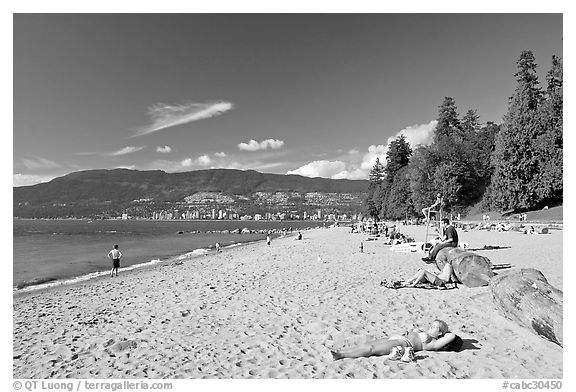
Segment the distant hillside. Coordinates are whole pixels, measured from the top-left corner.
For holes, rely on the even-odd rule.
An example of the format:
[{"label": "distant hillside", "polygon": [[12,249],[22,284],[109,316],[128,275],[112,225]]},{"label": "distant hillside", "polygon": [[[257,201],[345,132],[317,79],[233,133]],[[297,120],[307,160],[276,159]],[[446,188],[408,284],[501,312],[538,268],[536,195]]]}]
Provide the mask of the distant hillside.
[{"label": "distant hillside", "polygon": [[29,212],[42,207],[67,206],[90,206],[92,211],[96,205],[107,205],[112,209],[125,208],[127,204],[137,200],[145,200],[151,203],[170,203],[183,202],[185,198],[199,192],[211,192],[227,195],[241,196],[245,199],[258,192],[272,193],[277,192],[304,194],[315,192],[323,194],[348,194],[359,195],[365,192],[368,186],[368,180],[337,180],[322,178],[312,178],[295,175],[283,175],[262,173],[251,170],[246,171],[226,169],[217,169],[194,171],[179,173],[167,173],[163,171],[143,171],[123,169],[93,170],[76,172],[54,179],[50,182],[29,186],[13,188],[14,216],[34,217],[35,212]]}]

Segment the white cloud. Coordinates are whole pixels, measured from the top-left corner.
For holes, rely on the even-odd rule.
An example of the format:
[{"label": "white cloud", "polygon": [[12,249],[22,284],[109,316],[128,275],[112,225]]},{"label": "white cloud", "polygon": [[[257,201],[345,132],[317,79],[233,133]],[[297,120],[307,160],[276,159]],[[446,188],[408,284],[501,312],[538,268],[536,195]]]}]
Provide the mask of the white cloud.
[{"label": "white cloud", "polygon": [[120,156],[129,154],[140,151],[146,147],[141,146],[137,147],[133,146],[128,146],[121,149],[111,153],[104,154],[104,155],[109,156]]},{"label": "white cloud", "polygon": [[203,155],[199,157],[198,157],[195,162],[199,165],[204,167],[208,166],[212,163],[212,159],[207,155]]},{"label": "white cloud", "polygon": [[427,124],[413,125],[407,127],[400,131],[393,137],[388,139],[387,144],[388,144],[398,136],[403,134],[413,150],[420,145],[428,145],[432,143],[435,129],[437,124],[437,120],[433,120]]},{"label": "white cloud", "polygon": [[222,158],[227,156],[228,155],[224,152],[218,152],[214,154],[217,158],[218,157]]},{"label": "white cloud", "polygon": [[295,174],[304,176],[309,177],[316,177],[333,178],[333,176],[337,176],[341,173],[346,169],[346,163],[342,161],[330,161],[323,160],[319,161],[314,161],[309,163],[294,170],[289,171],[285,174]]},{"label": "white cloud", "polygon": [[156,147],[156,151],[160,153],[169,153],[173,150],[172,149],[170,146],[166,145],[167,146],[158,146]]},{"label": "white cloud", "polygon": [[190,158],[188,158],[181,161],[180,164],[183,168],[187,168],[192,166],[193,164],[193,160]]},{"label": "white cloud", "polygon": [[32,170],[45,169],[49,169],[58,168],[61,166],[57,163],[49,160],[48,159],[40,158],[29,159],[23,158],[21,161],[27,168]]},{"label": "white cloud", "polygon": [[333,179],[343,179],[358,180],[362,180],[367,178],[366,172],[364,170],[358,169],[353,169],[349,170],[345,170],[331,177]]},{"label": "white cloud", "polygon": [[29,174],[25,174],[17,173],[13,175],[13,187],[25,186],[38,184],[50,181],[57,176],[44,176]]},{"label": "white cloud", "polygon": [[366,171],[366,174],[368,174],[370,170],[374,165],[378,157],[381,163],[386,163],[386,156],[387,146],[383,145],[372,145],[368,147],[368,152],[363,155],[362,161],[360,165],[360,169]]},{"label": "white cloud", "polygon": [[284,145],[284,141],[280,140],[270,139],[261,141],[260,143],[254,140],[251,140],[247,143],[242,143],[238,144],[239,150],[252,151],[265,150],[269,148],[272,149],[279,149]]},{"label": "white cloud", "polygon": [[370,170],[373,168],[377,157],[382,164],[386,165],[386,155],[389,143],[401,135],[405,136],[412,149],[414,149],[420,145],[429,145],[433,140],[434,130],[437,124],[436,119],[426,124],[414,125],[406,127],[387,139],[386,144],[374,145],[369,146],[367,152],[363,154],[360,161],[358,155],[361,153],[355,148],[348,151],[348,156],[341,157],[337,160],[331,161],[326,160],[318,161],[314,161],[302,166],[297,169],[289,171],[285,174],[297,174],[309,177],[322,177],[336,179],[368,179]]},{"label": "white cloud", "polygon": [[222,114],[234,108],[233,104],[229,102],[219,101],[220,102],[198,103],[188,103],[177,105],[171,105],[159,103],[149,108],[148,113],[153,123],[137,130],[132,136],[139,136],[149,134],[163,129],[217,116]]},{"label": "white cloud", "polygon": [[367,179],[370,170],[371,170],[374,165],[377,157],[379,158],[381,163],[385,165],[386,163],[386,152],[387,154],[389,144],[399,136],[403,134],[413,150],[418,146],[431,144],[433,140],[434,130],[437,124],[436,119],[427,124],[413,125],[407,127],[401,130],[394,135],[388,138],[385,145],[373,145],[368,148],[368,152],[364,156],[360,168],[365,171]]}]

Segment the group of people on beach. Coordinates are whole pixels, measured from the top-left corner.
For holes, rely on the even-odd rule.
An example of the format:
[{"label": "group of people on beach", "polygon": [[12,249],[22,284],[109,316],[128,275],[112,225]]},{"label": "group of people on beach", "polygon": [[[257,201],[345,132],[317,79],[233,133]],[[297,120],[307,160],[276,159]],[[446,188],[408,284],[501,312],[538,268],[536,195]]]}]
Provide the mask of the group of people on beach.
[{"label": "group of people on beach", "polygon": [[[370,341],[353,347],[340,350],[332,350],[331,353],[334,359],[352,358],[387,355],[390,360],[400,360],[404,362],[411,362],[415,360],[415,352],[425,350],[429,351],[448,350],[458,351],[462,344],[462,339],[452,332],[445,321],[437,319],[433,321],[427,331],[417,329],[403,334]],[[385,280],[383,285],[391,288],[412,287],[422,283],[427,283],[440,287],[446,287],[451,284],[455,284],[459,281],[454,272],[452,265],[448,261],[439,273],[435,274],[424,269],[420,269],[410,278],[404,282],[398,281],[390,285]],[[427,263],[434,263],[439,252],[443,249],[458,246],[459,237],[456,229],[447,218],[442,218],[441,223],[441,237],[439,242],[429,250],[428,256],[421,259]],[[438,193],[436,203],[422,210],[425,220],[429,223],[431,213],[436,212],[434,208],[441,209],[442,199],[441,194]]]},{"label": "group of people on beach", "polygon": [[[357,346],[340,350],[332,350],[331,353],[334,359],[352,358],[387,355],[390,360],[400,360],[404,362],[411,362],[415,360],[415,352],[425,350],[429,351],[446,350],[458,350],[463,342],[456,334],[449,331],[447,323],[438,319],[432,322],[428,330],[415,329],[400,335],[395,335],[385,338],[370,341]],[[439,286],[444,286],[452,282],[458,282],[450,263],[446,263],[442,271],[437,275],[423,269],[419,269],[414,276],[401,284],[391,288],[408,287],[414,287],[418,284],[427,282]],[[429,263],[433,263],[439,251],[448,247],[456,247],[458,243],[458,234],[447,218],[441,220],[443,238],[430,251],[429,255],[421,260]],[[117,243],[108,254],[113,264],[110,276],[118,275],[122,254]],[[431,218],[430,213],[437,203],[422,211],[427,219]],[[267,246],[271,246],[271,235],[267,232],[266,241]],[[221,252],[221,246],[216,242],[216,252]],[[303,235],[299,232],[296,239],[301,240]]]}]

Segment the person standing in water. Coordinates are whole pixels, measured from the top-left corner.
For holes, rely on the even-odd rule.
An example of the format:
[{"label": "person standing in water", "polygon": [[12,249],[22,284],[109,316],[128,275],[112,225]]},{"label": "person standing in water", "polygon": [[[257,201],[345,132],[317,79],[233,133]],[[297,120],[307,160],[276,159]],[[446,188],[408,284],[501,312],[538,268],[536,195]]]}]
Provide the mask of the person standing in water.
[{"label": "person standing in water", "polygon": [[115,270],[116,272],[116,276],[118,276],[118,270],[120,266],[120,259],[122,256],[122,254],[118,249],[119,246],[116,243],[113,248],[108,254],[108,257],[112,259],[113,265],[111,272],[111,277],[113,277],[114,273]]}]

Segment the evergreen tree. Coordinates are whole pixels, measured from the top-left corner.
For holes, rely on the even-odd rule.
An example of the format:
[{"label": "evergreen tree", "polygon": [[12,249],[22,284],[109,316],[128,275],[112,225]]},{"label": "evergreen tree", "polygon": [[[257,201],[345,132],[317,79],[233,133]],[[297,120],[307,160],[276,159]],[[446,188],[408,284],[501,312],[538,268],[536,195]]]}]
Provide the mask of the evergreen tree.
[{"label": "evergreen tree", "polygon": [[408,217],[417,216],[415,209],[412,202],[412,194],[410,184],[410,180],[408,176],[408,167],[406,166],[398,170],[393,180],[387,200],[387,217],[393,219],[404,219]]},{"label": "evergreen tree", "polygon": [[392,187],[396,177],[397,172],[409,164],[410,157],[412,154],[412,150],[404,135],[400,135],[389,143],[386,158],[387,163],[384,169],[385,177],[384,181],[381,187],[379,200],[381,204],[380,213],[380,218],[392,218],[393,208],[388,201]]},{"label": "evergreen tree", "polygon": [[487,122],[487,124],[476,133],[474,135],[471,143],[473,147],[470,150],[470,161],[471,165],[474,170],[474,189],[472,190],[471,199],[469,204],[475,204],[475,202],[481,199],[484,194],[486,189],[490,182],[494,169],[491,158],[494,151],[495,137],[501,127],[493,122]]},{"label": "evergreen tree", "polygon": [[[461,129],[463,134],[467,141],[469,141],[473,135],[481,129],[481,125],[479,119],[480,117],[475,110],[469,109],[461,121]],[[468,147],[473,147],[472,145]]]},{"label": "evergreen tree", "polygon": [[408,165],[410,158],[412,154],[412,150],[404,135],[400,135],[389,143],[388,150],[386,154],[386,159],[387,163],[385,169],[384,169],[387,182],[391,184],[394,180],[397,172],[402,168]]},{"label": "evergreen tree", "polygon": [[376,186],[381,184],[385,177],[385,174],[384,167],[381,163],[378,157],[377,157],[374,165],[369,174],[369,179],[370,183],[369,186],[375,187]]},{"label": "evergreen tree", "polygon": [[437,151],[441,151],[443,156],[447,157],[448,159],[459,158],[462,152],[460,148],[462,143],[463,133],[460,122],[455,101],[452,97],[445,97],[444,100],[439,108],[439,116],[437,120],[438,122],[435,129],[434,136],[434,144]]},{"label": "evergreen tree", "polygon": [[547,88],[544,101],[540,108],[540,119],[541,133],[537,140],[537,144],[540,157],[540,172],[538,178],[538,195],[541,203],[554,202],[562,199],[563,193],[563,70],[562,61],[558,56],[553,56],[552,61],[552,66],[546,77],[547,81]]},{"label": "evergreen tree", "polygon": [[441,193],[443,197],[444,209],[450,211],[452,207],[458,205],[461,201],[460,194],[463,188],[460,179],[464,177],[463,169],[461,165],[453,162],[442,162],[435,170],[433,179],[434,189]]},{"label": "evergreen tree", "polygon": [[392,184],[386,179],[381,185],[379,190],[377,202],[379,203],[379,209],[378,207],[379,215],[379,219],[385,219],[390,217],[388,213],[389,207],[387,202]]},{"label": "evergreen tree", "polygon": [[364,205],[365,207],[365,214],[377,220],[380,212],[380,207],[377,203],[381,185],[383,181],[384,177],[384,168],[377,156],[375,164],[371,170],[369,174],[369,182],[367,194]]},{"label": "evergreen tree", "polygon": [[414,208],[418,211],[425,207],[430,206],[436,199],[435,195],[439,190],[434,188],[434,176],[436,168],[439,164],[440,160],[435,151],[432,147],[422,147],[415,149],[407,167],[407,177],[410,183],[410,188],[412,196],[412,201]]},{"label": "evergreen tree", "polygon": [[[455,100],[447,96],[440,107],[438,120],[433,147],[439,159],[439,163],[442,167],[438,171],[434,168],[436,182],[433,187],[439,191],[443,189],[450,190],[450,194],[444,195],[445,201],[450,200],[445,206],[456,205],[467,205],[479,198],[476,188],[473,146],[473,140],[480,125],[478,116],[475,111],[469,110],[463,120],[459,119]],[[444,175],[443,183],[437,176]],[[450,167],[454,170],[446,170]],[[435,197],[430,194],[430,198]]]},{"label": "evergreen tree", "polygon": [[538,186],[536,182],[539,170],[539,155],[534,142],[538,138],[540,125],[538,115],[538,110],[542,97],[542,92],[538,85],[534,57],[531,51],[523,51],[517,63],[518,71],[515,75],[517,83],[514,95],[510,98],[508,109],[501,128],[496,137],[493,158],[494,172],[490,188],[490,202],[493,207],[504,209],[525,209],[534,206],[538,201]]}]

